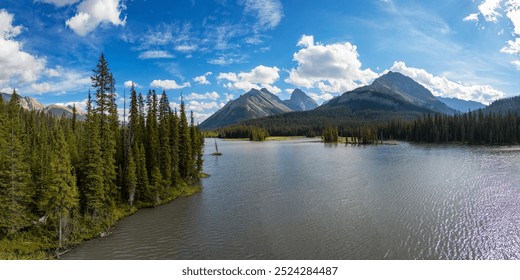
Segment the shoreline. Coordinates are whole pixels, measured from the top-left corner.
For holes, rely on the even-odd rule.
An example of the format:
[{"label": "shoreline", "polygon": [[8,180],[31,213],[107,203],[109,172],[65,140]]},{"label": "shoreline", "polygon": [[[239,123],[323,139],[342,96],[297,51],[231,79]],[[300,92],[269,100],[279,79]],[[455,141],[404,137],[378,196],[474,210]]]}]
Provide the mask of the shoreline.
[{"label": "shoreline", "polygon": [[[167,204],[172,202],[181,197],[188,197],[197,194],[202,190],[202,186],[198,184],[199,180],[191,184],[182,183],[171,190],[171,194],[157,204],[142,204],[135,206],[124,205],[114,210],[114,221],[112,221],[107,230],[85,235],[71,243],[67,246],[59,250],[55,244],[40,240],[34,235],[37,234],[38,228],[25,232],[24,235],[17,237],[12,240],[4,239],[0,240],[0,260],[59,260],[61,256],[65,254],[86,241],[98,238],[104,238],[110,236],[112,230],[117,223],[123,219],[137,213],[140,209],[151,208]],[[83,225],[77,232],[85,230],[89,225]],[[208,175],[204,173],[200,175],[199,179],[206,178]]]}]

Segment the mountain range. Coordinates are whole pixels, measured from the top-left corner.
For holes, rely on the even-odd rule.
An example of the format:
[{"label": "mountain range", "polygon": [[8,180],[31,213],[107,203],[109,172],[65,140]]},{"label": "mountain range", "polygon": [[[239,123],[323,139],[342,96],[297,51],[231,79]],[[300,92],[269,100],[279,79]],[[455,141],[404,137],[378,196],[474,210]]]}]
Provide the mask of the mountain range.
[{"label": "mountain range", "polygon": [[264,88],[259,90],[252,89],[235,100],[230,101],[226,105],[200,124],[199,127],[203,130],[210,130],[219,128],[238,123],[242,121],[297,111],[312,110],[318,106],[316,102],[302,91],[298,89],[294,90],[289,100],[282,101],[279,97]]},{"label": "mountain range", "polygon": [[[25,96],[25,97],[20,96],[20,103],[21,107],[27,110],[43,111],[54,115],[59,117],[64,116],[68,118],[72,117],[73,113],[72,110],[72,106],[64,106],[53,104],[46,106],[42,104],[35,99],[34,98]],[[9,102],[11,98],[11,94],[0,92],[0,94],[5,102]],[[86,116],[81,110],[77,110],[77,119],[82,120],[86,118]]]},{"label": "mountain range", "polygon": [[436,98],[450,107],[458,111],[459,112],[464,113],[469,111],[473,111],[486,108],[486,105],[483,104],[478,102],[469,100],[465,100],[454,98],[436,97]]}]

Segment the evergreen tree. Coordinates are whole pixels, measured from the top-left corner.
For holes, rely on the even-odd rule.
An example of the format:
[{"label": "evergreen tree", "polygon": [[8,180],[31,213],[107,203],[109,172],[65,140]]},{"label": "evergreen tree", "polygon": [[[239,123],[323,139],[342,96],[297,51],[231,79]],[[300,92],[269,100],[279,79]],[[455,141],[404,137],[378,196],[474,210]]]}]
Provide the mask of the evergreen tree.
[{"label": "evergreen tree", "polygon": [[157,96],[155,91],[149,90],[147,97],[147,106],[148,108],[146,122],[146,142],[145,140],[146,148],[146,160],[149,178],[153,177],[152,176],[152,172],[155,168],[159,166],[159,155],[160,151],[159,133],[157,120],[158,116],[158,107]]},{"label": "evergreen tree", "polygon": [[170,121],[171,109],[169,103],[168,98],[164,90],[160,98],[159,107],[159,124],[160,150],[159,157],[160,169],[163,181],[166,186],[171,185],[173,168],[172,167],[171,147],[170,142],[171,135],[170,126],[171,128]]},{"label": "evergreen tree", "polygon": [[83,179],[80,190],[82,197],[84,212],[92,216],[96,219],[104,214],[105,204],[106,200],[105,196],[106,194],[104,181],[105,179],[103,170],[105,162],[102,158],[100,137],[97,116],[93,111],[91,104],[90,91],[89,94],[87,104],[87,113],[85,143],[85,153],[83,156],[85,163],[83,170]]},{"label": "evergreen tree", "polygon": [[97,68],[93,70],[93,76],[91,76],[92,86],[96,91],[96,101],[97,107],[95,110],[97,116],[97,120],[99,124],[99,132],[101,140],[101,152],[104,163],[103,173],[104,183],[105,201],[107,205],[114,206],[115,200],[120,197],[120,190],[116,183],[117,176],[116,169],[116,137],[119,125],[118,120],[117,107],[115,103],[116,94],[115,93],[115,80],[109,68],[108,63],[105,59],[102,52],[98,63]]},{"label": "evergreen tree", "polygon": [[137,180],[137,187],[136,194],[137,200],[142,201],[146,201],[149,190],[148,171],[147,173],[146,159],[144,145],[140,144],[140,147],[134,149],[138,151],[135,160],[136,164]]},{"label": "evergreen tree", "polygon": [[179,119],[176,108],[173,113],[170,113],[170,132],[171,130],[170,137],[170,145],[172,165],[172,184],[174,187],[178,183],[180,178],[179,163],[179,157],[180,153],[179,148]]},{"label": "evergreen tree", "polygon": [[184,102],[181,95],[180,115],[179,128],[179,172],[182,178],[187,179],[191,175],[193,158],[192,155],[192,151],[190,135],[190,128],[188,124],[187,119]]},{"label": "evergreen tree", "polygon": [[62,129],[58,127],[55,132],[53,148],[50,164],[50,172],[46,175],[48,176],[46,188],[42,193],[42,198],[40,202],[40,206],[57,232],[58,238],[58,246],[61,248],[68,232],[67,225],[72,213],[79,207],[78,192],[76,185],[76,179],[73,173],[73,168],[70,159],[68,144],[65,140],[65,136]]},{"label": "evergreen tree", "polygon": [[20,98],[14,89],[10,102],[7,105],[7,109],[3,116],[0,120],[2,123],[0,131],[0,136],[2,140],[0,147],[0,234],[6,236],[12,236],[25,227],[29,226],[31,220],[31,216],[28,207],[30,203],[30,194],[29,185],[30,181],[28,164],[24,161],[24,155],[23,146],[20,140],[22,136],[21,133],[23,130],[20,116],[21,112],[20,102]]},{"label": "evergreen tree", "polygon": [[134,87],[133,83],[130,92],[130,106],[129,111],[128,132],[129,146],[134,148],[135,140],[139,142],[140,138],[138,137],[140,124],[139,117],[140,119],[139,111],[140,109],[138,103],[137,94]]},{"label": "evergreen tree", "polygon": [[127,193],[128,198],[128,202],[130,206],[133,206],[134,201],[135,201],[137,185],[137,167],[135,162],[134,159],[133,153],[131,152],[128,157],[128,166],[126,170],[127,175],[126,176],[126,187],[128,194]]}]

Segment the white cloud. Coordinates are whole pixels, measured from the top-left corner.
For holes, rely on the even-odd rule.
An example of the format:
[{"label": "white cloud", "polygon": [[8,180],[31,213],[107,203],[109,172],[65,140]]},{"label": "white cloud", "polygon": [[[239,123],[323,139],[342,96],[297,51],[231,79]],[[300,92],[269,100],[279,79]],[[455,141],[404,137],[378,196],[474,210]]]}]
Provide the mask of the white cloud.
[{"label": "white cloud", "polygon": [[43,93],[48,92],[52,90],[52,86],[48,83],[46,82],[42,82],[44,83],[35,83],[31,85],[31,88],[37,93]]},{"label": "white cloud", "polygon": [[467,16],[468,17],[463,18],[463,21],[478,21],[478,13],[473,13]]},{"label": "white cloud", "polygon": [[230,53],[228,54],[220,54],[218,57],[210,59],[207,62],[210,64],[219,65],[224,66],[232,64],[244,63],[247,59],[247,57],[243,55],[241,55],[234,53]]},{"label": "white cloud", "polygon": [[186,100],[203,100],[208,99],[212,100],[216,100],[221,97],[220,96],[217,92],[213,91],[214,92],[208,92],[204,94],[192,93],[185,97]]},{"label": "white cloud", "polygon": [[520,35],[520,1],[518,0],[510,0],[506,2],[507,6],[506,11],[506,16],[510,19],[513,24],[514,28],[514,32],[516,35]]},{"label": "white cloud", "polygon": [[225,99],[225,101],[226,103],[232,100],[233,100],[234,96],[233,94],[224,93]]},{"label": "white cloud", "polygon": [[119,25],[124,26],[126,22],[126,17],[121,21],[120,16],[121,12],[125,6],[118,0],[83,0],[78,6],[76,15],[66,21],[66,25],[70,28],[77,34],[81,36],[85,36],[103,23],[110,23],[117,26]]},{"label": "white cloud", "polygon": [[506,46],[503,47],[500,51],[504,53],[513,54],[520,54],[520,38],[516,38],[515,41],[511,41],[511,40],[508,41]]},{"label": "white cloud", "polygon": [[501,15],[498,11],[500,7],[500,2],[503,0],[486,0],[481,4],[480,4],[478,8],[479,8],[480,12],[484,17],[487,21],[494,22],[496,23]]},{"label": "white cloud", "polygon": [[319,104],[324,103],[322,102],[327,101],[335,97],[335,96],[329,93],[315,94],[317,93],[306,93]]},{"label": "white cloud", "polygon": [[193,112],[194,119],[195,123],[199,124],[201,123],[208,118],[213,114],[213,112],[209,113],[207,113]]},{"label": "white cloud", "polygon": [[127,88],[131,88],[133,84],[134,88],[140,88],[141,86],[137,83],[133,81],[129,80],[124,82],[124,87]]},{"label": "white cloud", "polygon": [[[85,99],[81,101],[65,102],[54,103],[54,104],[65,107],[71,107],[75,106],[77,111],[82,112],[86,112],[87,102],[89,100]],[[122,112],[120,112],[120,114],[121,116]]]},{"label": "white cloud", "polygon": [[198,76],[193,79],[193,80],[199,84],[207,84],[207,85],[211,84],[207,79],[206,77],[213,74],[212,72],[206,72],[204,75]]},{"label": "white cloud", "polygon": [[206,110],[214,109],[218,109],[219,108],[218,104],[214,101],[208,102],[190,101],[187,106],[188,110],[196,112],[202,112]]},{"label": "white cloud", "polygon": [[17,36],[22,32],[23,26],[13,26],[14,15],[9,13],[4,9],[0,9],[0,83],[0,87],[8,87],[10,82],[19,87],[21,83],[35,82],[41,75],[44,71],[46,62],[45,59],[34,56],[22,50],[22,44],[14,39]]},{"label": "white cloud", "polygon": [[432,92],[435,96],[449,97],[453,97],[465,100],[472,100],[487,104],[488,104],[495,100],[506,97],[504,92],[495,89],[488,85],[473,85],[463,84],[459,82],[454,82],[449,80],[445,77],[432,75],[423,69],[407,67],[404,62],[398,61],[400,62],[395,62],[389,70],[402,73],[403,74],[410,77],[421,84]]},{"label": "white cloud", "polygon": [[282,91],[279,88],[273,85],[279,78],[279,72],[280,70],[276,67],[270,67],[259,65],[253,69],[249,72],[241,72],[237,74],[232,72],[226,73],[221,73],[217,76],[217,80],[221,81],[226,80],[230,82],[225,83],[224,86],[225,87],[232,90],[241,90],[248,91],[252,88],[258,89],[265,88],[276,95]]},{"label": "white cloud", "polygon": [[191,86],[189,82],[186,82],[181,85],[177,84],[178,83],[174,80],[153,80],[150,84],[151,87],[156,88],[161,88],[166,90],[173,89],[180,89],[188,87],[192,87]]},{"label": "white cloud", "polygon": [[139,59],[149,59],[166,58],[173,58],[174,56],[166,51],[144,51],[146,52],[142,52],[139,56]]},{"label": "white cloud", "polygon": [[58,7],[61,7],[71,5],[76,3],[82,0],[37,0],[34,2],[40,2],[44,3],[53,4]]},{"label": "white cloud", "polygon": [[255,30],[267,30],[274,29],[280,22],[283,16],[282,5],[279,0],[243,0],[242,2],[245,6],[244,13],[251,14],[256,17],[257,21],[255,25]]},{"label": "white cloud", "polygon": [[360,61],[356,46],[348,42],[334,44],[324,45],[314,42],[314,37],[303,35],[297,45],[303,48],[294,54],[294,60],[298,65],[296,69],[291,69],[288,78],[284,81],[299,87],[312,88],[317,88],[323,92],[336,93],[341,93],[369,83],[379,75],[369,69],[361,69],[362,65]]},{"label": "white cloud", "polygon": [[175,49],[176,51],[188,53],[197,50],[198,47],[195,45],[178,45],[180,46],[176,46]]},{"label": "white cloud", "polygon": [[515,65],[518,70],[520,70],[520,60],[515,60],[511,62],[514,66]]}]

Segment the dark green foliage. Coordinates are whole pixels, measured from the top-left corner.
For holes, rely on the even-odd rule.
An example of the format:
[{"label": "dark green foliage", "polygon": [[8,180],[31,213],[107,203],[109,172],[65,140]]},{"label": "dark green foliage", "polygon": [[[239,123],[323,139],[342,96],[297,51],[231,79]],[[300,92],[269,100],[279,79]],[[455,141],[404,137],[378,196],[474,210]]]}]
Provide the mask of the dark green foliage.
[{"label": "dark green foliage", "polygon": [[508,112],[490,113],[483,110],[479,110],[462,114],[450,116],[441,114],[427,115],[419,119],[412,122],[401,122],[395,121],[379,128],[385,138],[389,138],[420,142],[437,143],[446,143],[453,142],[464,143],[472,145],[476,144],[495,145],[516,144],[520,143],[520,116],[515,112]]},{"label": "dark green foliage", "polygon": [[180,111],[179,134],[179,172],[181,177],[188,178],[191,176],[193,158],[191,141],[190,136],[190,128],[188,124],[186,114],[184,101],[181,99]]},{"label": "dark green foliage", "polygon": [[326,126],[323,131],[322,140],[326,143],[337,143],[338,141],[338,128],[333,126]]},{"label": "dark green foliage", "polygon": [[21,141],[23,129],[21,119],[22,110],[19,103],[20,99],[15,90],[8,105],[2,104],[4,108],[0,110],[2,115],[0,115],[0,175],[0,236],[12,237],[22,229],[30,225],[32,216],[29,210],[31,191],[31,182],[29,174],[29,165],[25,162],[24,155],[25,151]]},{"label": "dark green foliage", "polygon": [[269,135],[268,130],[263,128],[253,126],[239,125],[234,125],[224,128],[216,130],[219,138],[247,138],[253,141],[264,141]]},{"label": "dark green foliage", "polygon": [[190,125],[187,120],[184,104],[181,109],[181,117],[171,110],[168,100],[164,91],[159,102],[154,91],[148,97],[148,115],[141,95],[131,89],[129,120],[128,125],[119,123],[115,98],[115,80],[102,54],[92,77],[92,85],[95,91],[95,101],[88,95],[86,120],[75,119],[75,109],[71,119],[59,118],[40,112],[22,110],[19,104],[19,97],[15,91],[9,102],[0,101],[0,258],[11,258],[19,252],[19,257],[46,255],[38,253],[32,254],[20,248],[26,239],[38,243],[34,250],[64,249],[86,238],[91,238],[110,228],[116,220],[135,211],[139,207],[147,207],[170,201],[182,194],[193,192],[186,186],[197,180],[202,169],[202,151],[204,143],[201,133],[194,124]]}]

